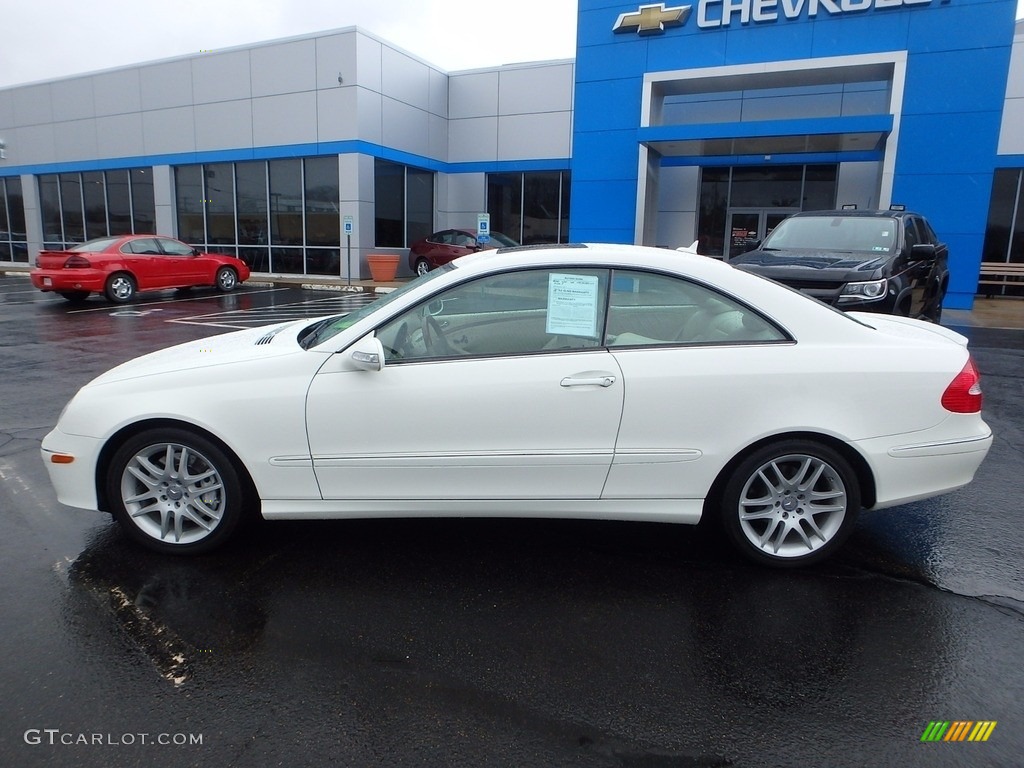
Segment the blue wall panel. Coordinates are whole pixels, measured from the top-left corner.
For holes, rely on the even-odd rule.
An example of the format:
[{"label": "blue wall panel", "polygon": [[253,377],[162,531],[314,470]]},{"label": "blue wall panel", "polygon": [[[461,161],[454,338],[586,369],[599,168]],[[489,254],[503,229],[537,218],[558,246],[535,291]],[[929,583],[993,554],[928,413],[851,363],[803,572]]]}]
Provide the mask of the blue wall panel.
[{"label": "blue wall panel", "polygon": [[598,83],[579,83],[576,87],[574,118],[574,129],[577,134],[599,131],[635,130],[640,123],[641,113],[642,79],[637,78],[632,79],[608,80]]},{"label": "blue wall panel", "polygon": [[983,112],[978,114],[960,113],[949,115],[905,115],[902,121],[900,146],[896,161],[897,182],[901,175],[922,173],[939,175],[969,173],[985,170],[991,172],[997,143],[1000,114]]}]

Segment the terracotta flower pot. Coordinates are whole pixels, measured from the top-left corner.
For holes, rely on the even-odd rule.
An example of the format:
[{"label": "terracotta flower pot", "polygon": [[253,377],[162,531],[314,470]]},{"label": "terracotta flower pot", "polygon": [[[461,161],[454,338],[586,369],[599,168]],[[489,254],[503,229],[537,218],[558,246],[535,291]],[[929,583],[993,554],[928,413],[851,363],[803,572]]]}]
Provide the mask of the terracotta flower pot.
[{"label": "terracotta flower pot", "polygon": [[389,282],[394,281],[396,276],[399,262],[399,256],[387,254],[371,254],[366,257],[373,282]]}]

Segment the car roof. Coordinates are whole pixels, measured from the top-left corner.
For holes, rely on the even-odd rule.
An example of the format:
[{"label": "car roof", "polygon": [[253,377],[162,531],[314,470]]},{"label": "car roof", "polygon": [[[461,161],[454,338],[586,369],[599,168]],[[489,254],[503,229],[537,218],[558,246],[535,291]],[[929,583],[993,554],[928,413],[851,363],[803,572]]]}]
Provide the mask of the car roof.
[{"label": "car roof", "polygon": [[794,214],[789,218],[828,217],[889,218],[899,218],[912,215],[917,216],[922,215],[913,211],[905,210],[857,209],[835,209],[833,210],[805,211]]}]

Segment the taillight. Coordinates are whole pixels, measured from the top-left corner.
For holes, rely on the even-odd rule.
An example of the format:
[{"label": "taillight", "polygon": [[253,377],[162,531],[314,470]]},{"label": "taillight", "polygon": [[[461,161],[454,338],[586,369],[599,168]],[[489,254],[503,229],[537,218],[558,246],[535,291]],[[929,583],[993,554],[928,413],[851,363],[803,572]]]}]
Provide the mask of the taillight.
[{"label": "taillight", "polygon": [[981,411],[983,398],[980,380],[980,375],[971,358],[970,357],[962,370],[947,387],[942,396],[941,401],[942,406],[947,410],[954,413],[977,413]]},{"label": "taillight", "polygon": [[72,255],[63,263],[63,268],[68,269],[88,269],[92,266],[88,259],[79,255]]}]

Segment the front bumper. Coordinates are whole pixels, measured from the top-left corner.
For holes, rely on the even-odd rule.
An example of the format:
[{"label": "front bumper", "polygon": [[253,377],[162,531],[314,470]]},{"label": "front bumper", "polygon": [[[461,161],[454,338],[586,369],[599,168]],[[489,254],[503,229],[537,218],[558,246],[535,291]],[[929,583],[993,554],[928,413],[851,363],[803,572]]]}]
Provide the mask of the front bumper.
[{"label": "front bumper", "polygon": [[[102,443],[99,439],[66,434],[55,428],[43,438],[41,446],[41,456],[57,495],[58,501],[68,506],[86,509],[95,510],[99,509],[96,482],[96,469]],[[54,463],[53,456],[73,457],[72,463]]]}]

